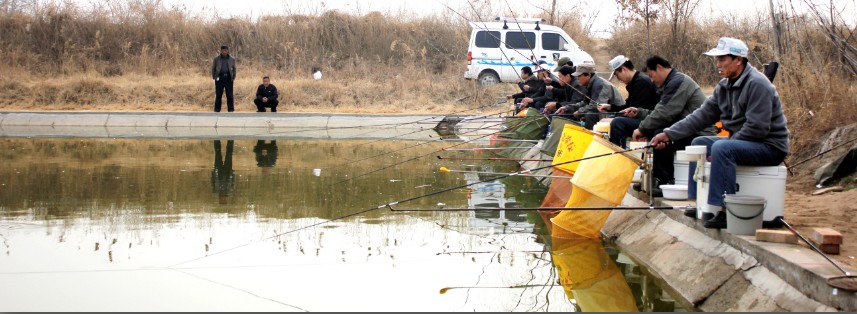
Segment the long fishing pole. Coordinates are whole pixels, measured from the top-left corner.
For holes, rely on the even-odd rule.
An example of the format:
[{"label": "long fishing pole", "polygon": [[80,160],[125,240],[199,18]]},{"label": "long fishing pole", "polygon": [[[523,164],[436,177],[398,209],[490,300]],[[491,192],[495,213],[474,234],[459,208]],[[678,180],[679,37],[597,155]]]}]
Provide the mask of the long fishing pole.
[{"label": "long fishing pole", "polygon": [[[266,241],[271,239],[303,230],[336,221],[360,215],[380,209],[387,208],[393,210],[393,206],[433,196],[478,184],[491,182],[505,177],[509,177],[521,174],[520,172],[516,172],[488,179],[444,189],[380,205],[376,207],[372,207],[349,214],[344,215],[328,220],[317,222],[303,227],[280,233],[261,239],[213,253],[193,259],[168,266],[173,267],[230,251],[262,241]],[[603,157],[632,152],[638,150],[651,148],[654,145],[648,145],[642,147],[602,154],[564,162],[553,165],[531,169],[531,171],[545,169],[551,167]]]},{"label": "long fishing pole", "polygon": [[521,251],[466,251],[448,252],[444,252],[436,253],[436,255],[442,255],[463,254],[484,254],[507,253],[551,253],[550,251],[538,250],[523,250]]},{"label": "long fishing pole", "polygon": [[[545,161],[553,161],[553,159],[538,159],[516,158],[503,158],[499,157],[481,158],[470,158],[448,157],[442,157],[438,155],[437,158],[441,160],[455,160],[478,161],[540,161],[538,162]],[[443,171],[443,169],[440,170]]]},{"label": "long fishing pole", "polygon": [[598,211],[611,210],[683,210],[696,208],[691,205],[686,205],[684,206],[625,206],[603,207],[544,207],[522,208],[451,208],[429,209],[395,209],[391,208],[391,211],[398,212],[441,212],[448,211],[452,212],[467,211],[499,211],[503,210],[518,211],[536,211],[569,210],[573,211],[592,210]]},{"label": "long fishing pole", "polygon": [[[442,151],[444,149],[433,151],[427,154],[415,157],[396,163],[368,172],[336,182],[330,185],[336,185],[359,178],[367,175],[388,169],[408,162],[420,159],[432,154]],[[473,139],[474,140],[467,141],[452,145],[451,147],[455,147],[463,145],[479,139],[494,135],[500,131],[492,133],[486,134]],[[522,121],[514,121],[517,123],[511,127],[523,126],[534,122],[539,120]],[[431,143],[430,141],[425,143]]]},{"label": "long fishing pole", "polygon": [[[483,151],[500,150],[513,149],[511,150],[518,149],[532,149],[532,147],[487,147],[483,148],[473,148],[451,149],[442,149],[442,151]],[[488,135],[492,135],[494,134],[490,134]]]}]

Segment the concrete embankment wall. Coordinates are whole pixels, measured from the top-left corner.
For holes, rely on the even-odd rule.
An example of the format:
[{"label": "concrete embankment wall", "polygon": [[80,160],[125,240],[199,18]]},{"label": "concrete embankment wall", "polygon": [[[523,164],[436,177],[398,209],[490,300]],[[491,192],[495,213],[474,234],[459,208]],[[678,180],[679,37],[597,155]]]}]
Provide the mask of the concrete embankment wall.
[{"label": "concrete embankment wall", "polygon": [[[704,311],[799,311],[804,312],[827,311],[857,311],[857,294],[835,288],[827,284],[826,277],[842,275],[821,256],[807,248],[796,245],[755,241],[753,236],[741,236],[729,234],[726,229],[706,229],[696,220],[684,216],[682,210],[647,210],[643,211],[613,211],[602,231],[605,239],[609,239],[653,276],[661,280],[679,301]],[[626,198],[625,205],[638,206],[648,205],[628,194]]]},{"label": "concrete embankment wall", "polygon": [[364,115],[313,113],[148,113],[70,112],[9,112],[0,114],[0,136],[11,137],[33,136],[38,137],[208,137],[284,137],[307,138],[381,138],[401,136],[397,139],[425,139],[438,134],[432,130],[445,116],[441,115]]}]

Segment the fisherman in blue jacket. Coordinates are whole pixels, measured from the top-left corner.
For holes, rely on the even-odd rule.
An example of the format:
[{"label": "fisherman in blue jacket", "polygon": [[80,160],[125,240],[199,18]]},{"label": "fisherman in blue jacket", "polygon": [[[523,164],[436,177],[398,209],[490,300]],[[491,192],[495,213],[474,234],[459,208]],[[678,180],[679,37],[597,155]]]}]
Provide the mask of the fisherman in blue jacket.
[{"label": "fisherman in blue jacket", "polygon": [[[711,160],[711,175],[708,194],[707,207],[703,216],[705,228],[726,228],[726,216],[723,210],[724,195],[736,193],[736,165],[757,166],[775,166],[783,162],[789,151],[789,132],[785,115],[776,89],[766,76],[748,63],[748,46],[742,41],[734,38],[724,37],[718,41],[717,46],[704,54],[714,57],[718,73],[723,77],[714,90],[714,94],[705,101],[699,109],[652,138],[650,144],[662,149],[670,141],[684,138],[721,120],[724,128],[730,132],[730,138],[708,136],[698,137],[692,141],[692,145],[705,145]],[[690,184],[688,193],[690,198],[696,198],[695,185]],[[685,215],[696,217],[695,210],[686,210]],[[691,175],[695,167],[691,166]]]}]

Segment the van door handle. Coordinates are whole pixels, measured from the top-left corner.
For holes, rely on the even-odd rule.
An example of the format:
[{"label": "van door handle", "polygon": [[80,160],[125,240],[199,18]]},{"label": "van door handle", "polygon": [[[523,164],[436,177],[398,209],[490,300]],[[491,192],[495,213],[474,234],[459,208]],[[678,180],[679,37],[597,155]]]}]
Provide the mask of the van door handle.
[{"label": "van door handle", "polygon": [[546,56],[542,56],[539,58],[544,59],[546,58]]}]

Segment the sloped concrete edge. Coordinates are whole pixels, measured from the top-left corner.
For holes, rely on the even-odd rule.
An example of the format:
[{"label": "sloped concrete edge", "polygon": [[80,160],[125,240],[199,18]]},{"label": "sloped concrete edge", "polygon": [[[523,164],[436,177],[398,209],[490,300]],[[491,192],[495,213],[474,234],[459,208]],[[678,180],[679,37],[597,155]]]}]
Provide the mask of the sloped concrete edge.
[{"label": "sloped concrete edge", "polygon": [[806,293],[791,285],[766,268],[753,256],[746,253],[674,219],[676,215],[681,215],[680,211],[613,211],[601,232],[642,266],[670,287],[684,303],[692,305],[704,311],[837,311],[837,307],[851,311],[846,304],[828,305],[809,297]]}]

